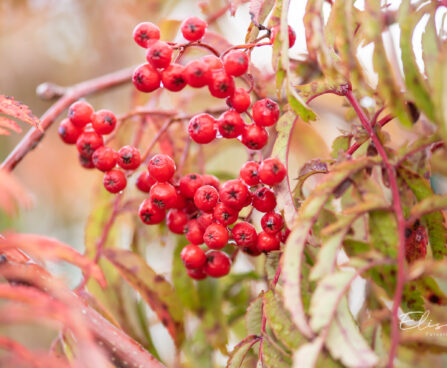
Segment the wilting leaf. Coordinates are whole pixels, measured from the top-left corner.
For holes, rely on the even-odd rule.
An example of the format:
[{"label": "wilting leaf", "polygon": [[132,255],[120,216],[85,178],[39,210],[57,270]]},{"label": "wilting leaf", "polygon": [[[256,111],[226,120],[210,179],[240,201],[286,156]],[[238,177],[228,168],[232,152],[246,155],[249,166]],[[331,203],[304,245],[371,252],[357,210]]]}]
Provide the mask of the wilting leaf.
[{"label": "wilting leaf", "polygon": [[259,337],[255,335],[250,335],[236,345],[231,353],[228,361],[226,367],[229,368],[240,368],[242,365],[245,358],[249,351],[253,346],[255,344],[260,341]]},{"label": "wilting leaf", "polygon": [[33,126],[37,128],[39,127],[39,119],[35,116],[32,113],[28,106],[16,100],[12,97],[7,96],[3,95],[0,95],[0,113],[16,118]]}]

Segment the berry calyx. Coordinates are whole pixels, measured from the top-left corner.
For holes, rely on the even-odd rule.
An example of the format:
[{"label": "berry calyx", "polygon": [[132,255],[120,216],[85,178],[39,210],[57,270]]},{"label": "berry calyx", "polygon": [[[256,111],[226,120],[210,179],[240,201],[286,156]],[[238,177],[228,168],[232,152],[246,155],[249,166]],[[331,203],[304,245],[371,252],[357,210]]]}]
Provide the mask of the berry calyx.
[{"label": "berry calyx", "polygon": [[272,186],[281,182],[282,182],[286,175],[286,169],[280,160],[276,158],[268,158],[261,163],[259,167],[259,175],[260,181],[264,184]]},{"label": "berry calyx", "polygon": [[235,76],[240,76],[246,73],[248,69],[249,61],[247,54],[245,52],[238,50],[234,50],[226,54],[223,59],[224,68],[228,75]]},{"label": "berry calyx", "polygon": [[265,128],[259,126],[255,124],[246,125],[242,134],[242,143],[248,148],[254,150],[259,150],[263,148],[267,144],[268,138],[268,134]]},{"label": "berry calyx", "polygon": [[98,134],[105,135],[110,133],[114,130],[117,121],[115,116],[112,112],[108,110],[103,109],[95,112],[92,116],[92,124],[93,128]]},{"label": "berry calyx", "polygon": [[251,101],[250,94],[244,89],[239,87],[237,88],[236,88],[233,95],[227,98],[226,102],[228,106],[232,108],[238,112],[239,113],[245,112],[249,107],[251,103]]},{"label": "berry calyx", "polygon": [[256,124],[263,127],[267,126],[271,126],[275,124],[278,120],[280,111],[279,110],[278,104],[270,99],[266,98],[261,100],[256,101],[252,109],[253,115],[253,119]]},{"label": "berry calyx", "polygon": [[261,212],[265,212],[265,213],[273,211],[276,206],[276,199],[275,194],[271,190],[266,187],[262,187],[255,191],[252,202],[253,207],[257,210]]},{"label": "berry calyx", "polygon": [[281,249],[280,248],[280,242],[278,238],[274,235],[269,234],[265,232],[261,232],[258,234],[257,243],[257,248],[261,251],[266,253],[272,251]]},{"label": "berry calyx", "polygon": [[88,169],[92,169],[95,167],[94,165],[91,157],[86,157],[79,153],[78,158],[80,163],[82,167]]},{"label": "berry calyx", "polygon": [[215,139],[217,132],[217,126],[216,121],[210,114],[203,113],[193,117],[190,121],[188,127],[188,132],[191,138],[197,143],[201,144],[205,144],[209,143]]},{"label": "berry calyx", "polygon": [[216,223],[212,223],[205,230],[203,238],[206,245],[211,249],[220,249],[224,248],[227,244],[229,239],[228,231],[226,227],[220,224]]},{"label": "berry calyx", "polygon": [[280,232],[284,225],[284,221],[282,216],[280,214],[273,212],[269,212],[264,215],[261,219],[261,224],[263,231],[271,235],[278,234],[276,233]]},{"label": "berry calyx", "polygon": [[92,115],[94,112],[93,107],[88,103],[84,101],[77,101],[70,106],[68,112],[68,117],[73,124],[77,127],[82,128],[88,124],[92,121]]},{"label": "berry calyx", "polygon": [[189,244],[184,247],[181,252],[180,256],[184,264],[187,269],[196,269],[200,268],[205,265],[207,258],[204,251],[198,246],[193,244]]},{"label": "berry calyx", "polygon": [[104,142],[102,136],[93,131],[84,131],[78,138],[76,142],[77,149],[81,155],[87,158],[91,158],[95,150],[102,146],[103,146]]},{"label": "berry calyx", "polygon": [[253,186],[258,184],[260,180],[259,173],[259,164],[253,161],[249,161],[244,164],[240,170],[240,176],[243,181],[249,186]]},{"label": "berry calyx", "polygon": [[149,64],[150,64],[155,68],[165,68],[169,66],[171,62],[173,50],[166,42],[160,41],[154,41],[149,47],[147,53],[146,58]]},{"label": "berry calyx", "polygon": [[139,91],[148,93],[153,91],[159,88],[160,86],[161,77],[159,72],[152,65],[148,64],[143,64],[138,67],[135,70],[132,77],[132,81],[135,86]]},{"label": "berry calyx", "polygon": [[197,189],[194,196],[194,202],[196,206],[199,210],[207,212],[213,210],[218,201],[219,197],[218,191],[212,186],[208,185],[204,185]]},{"label": "berry calyx", "polygon": [[177,194],[176,190],[174,186],[170,184],[165,182],[166,183],[157,183],[152,186],[150,190],[150,198],[154,206],[164,209],[172,208],[175,205],[176,201]]},{"label": "berry calyx", "polygon": [[238,179],[234,179],[226,182],[222,185],[219,191],[219,195],[221,202],[228,206],[237,210],[240,210],[245,204],[249,195],[249,191],[246,185],[242,181]]},{"label": "berry calyx", "polygon": [[221,251],[212,250],[206,253],[206,259],[207,257],[206,263],[204,267],[206,274],[212,277],[216,278],[224,276],[228,274],[230,270],[231,266],[231,261],[228,255]]},{"label": "berry calyx", "polygon": [[194,220],[189,220],[186,225],[184,231],[186,238],[190,243],[197,245],[199,245],[203,243],[203,236],[204,232],[201,229],[196,219],[192,219]]},{"label": "berry calyx", "polygon": [[154,178],[157,182],[165,182],[170,180],[173,176],[175,172],[176,168],[175,162],[172,158],[167,155],[163,154],[157,154],[151,158],[148,164],[148,169],[150,176]]},{"label": "berry calyx", "polygon": [[116,166],[117,160],[117,153],[111,147],[102,146],[95,150],[92,156],[92,161],[95,167],[100,170],[105,172],[112,170]]},{"label": "berry calyx", "polygon": [[224,69],[211,70],[211,75],[208,86],[211,95],[217,98],[225,98],[231,96],[234,92],[235,86],[233,78],[229,75],[228,75]]},{"label": "berry calyx", "polygon": [[142,171],[137,178],[136,183],[136,187],[141,191],[145,193],[149,193],[150,189],[156,182],[150,175],[148,171]]},{"label": "berry calyx", "polygon": [[243,248],[251,248],[255,246],[257,241],[257,233],[253,225],[249,223],[244,221],[245,222],[240,222],[235,225],[232,229],[232,236],[237,245]]},{"label": "berry calyx", "polygon": [[124,173],[122,171],[118,170],[113,170],[106,172],[103,179],[103,182],[105,189],[112,193],[117,193],[121,191],[125,188],[127,184],[127,180]]},{"label": "berry calyx", "polygon": [[211,76],[211,72],[210,72],[208,64],[207,64],[201,60],[193,60],[188,63],[185,68],[184,72],[184,76],[188,85],[195,88],[200,88],[205,86],[209,84]]},{"label": "berry calyx", "polygon": [[232,110],[228,110],[221,115],[217,121],[219,133],[226,138],[235,138],[242,134],[245,125],[244,121],[238,112]]},{"label": "berry calyx", "polygon": [[133,170],[137,169],[140,165],[141,161],[141,158],[139,150],[135,147],[128,145],[123,147],[118,151],[118,158],[117,162],[120,167],[126,170]]},{"label": "berry calyx", "polygon": [[160,31],[159,27],[154,24],[150,22],[142,22],[135,27],[133,31],[133,38],[136,43],[143,48],[147,48],[152,42],[160,39]]},{"label": "berry calyx", "polygon": [[218,203],[213,211],[214,219],[219,223],[226,226],[232,224],[237,221],[238,217],[238,211],[228,206],[223,203]]},{"label": "berry calyx", "polygon": [[143,223],[149,225],[161,223],[165,217],[165,211],[158,207],[153,204],[150,199],[145,199],[141,204],[139,208],[139,216]]},{"label": "berry calyx", "polygon": [[82,133],[83,129],[75,125],[67,118],[61,121],[58,129],[58,133],[61,138],[65,143],[70,144],[75,144],[77,140]]},{"label": "berry calyx", "polygon": [[179,64],[174,63],[170,65],[165,69],[161,73],[161,79],[164,87],[170,91],[177,92],[183,89],[187,84],[185,76],[185,67]]},{"label": "berry calyx", "polygon": [[188,18],[182,23],[181,28],[181,32],[184,38],[189,41],[198,41],[204,36],[207,25],[206,21],[194,16]]}]

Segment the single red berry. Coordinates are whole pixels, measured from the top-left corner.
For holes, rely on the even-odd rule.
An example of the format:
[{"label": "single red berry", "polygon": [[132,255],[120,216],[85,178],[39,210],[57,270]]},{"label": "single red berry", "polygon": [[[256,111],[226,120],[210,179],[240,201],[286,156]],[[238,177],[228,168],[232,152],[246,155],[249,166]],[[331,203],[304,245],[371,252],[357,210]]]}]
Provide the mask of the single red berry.
[{"label": "single red berry", "polygon": [[204,233],[204,241],[207,246],[211,249],[221,249],[225,247],[228,243],[229,237],[228,231],[226,227],[220,224],[216,223],[211,223],[206,229]]},{"label": "single red berry", "polygon": [[181,32],[184,38],[189,41],[197,41],[201,39],[204,35],[207,27],[207,22],[197,17],[192,16],[188,18],[182,23],[181,28]]},{"label": "single red berry", "polygon": [[203,176],[202,174],[203,184],[204,185],[208,185],[212,186],[218,190],[219,190],[220,185],[220,181],[219,180],[216,176],[208,174],[204,174]]},{"label": "single red berry", "polygon": [[192,244],[188,244],[181,250],[180,256],[186,268],[191,269],[195,269],[200,268],[205,265],[207,259],[205,253],[201,248],[196,245]]},{"label": "single red berry", "polygon": [[191,138],[197,143],[201,144],[205,144],[209,143],[215,139],[217,132],[217,126],[216,121],[211,115],[204,113],[194,116],[190,121],[188,127],[188,132]]},{"label": "single red berry", "polygon": [[267,144],[268,138],[268,134],[265,128],[259,126],[255,124],[246,125],[244,130],[242,134],[242,143],[248,148],[254,150],[259,150],[263,148]]},{"label": "single red berry", "polygon": [[118,170],[113,170],[106,172],[103,179],[103,182],[105,189],[112,193],[117,193],[121,191],[126,187],[127,183],[126,177],[124,173],[122,171]]},{"label": "single red berry", "polygon": [[211,250],[206,253],[207,260],[205,266],[204,266],[206,274],[212,277],[218,278],[226,275],[229,273],[231,266],[231,261],[228,255],[221,251]]},{"label": "single red berry", "polygon": [[176,202],[173,207],[173,208],[182,210],[187,209],[187,213],[189,213],[189,206],[186,199],[182,193],[181,192],[179,186],[176,186],[177,197],[176,198]]},{"label": "single red berry", "polygon": [[272,235],[276,234],[281,231],[284,225],[284,221],[282,216],[278,213],[273,212],[269,212],[264,215],[261,219],[261,225],[264,231],[265,232]]},{"label": "single red berry", "polygon": [[262,162],[259,168],[259,175],[260,181],[264,184],[272,186],[281,182],[282,182],[285,177],[287,172],[286,169],[280,160],[276,158],[268,158]]},{"label": "single red berry", "polygon": [[154,41],[149,47],[147,51],[146,58],[149,64],[150,64],[155,68],[165,68],[169,66],[171,62],[173,50],[166,42],[160,41]]},{"label": "single red berry", "polygon": [[150,198],[153,204],[157,207],[164,209],[173,208],[176,203],[177,192],[174,186],[168,183],[164,182],[165,183],[157,183],[152,186],[150,190]]},{"label": "single red berry", "polygon": [[262,251],[266,253],[272,251],[281,249],[280,248],[280,242],[279,240],[274,234],[272,235],[265,232],[261,232],[258,234],[257,243],[257,248],[261,251]]},{"label": "single red berry", "polygon": [[112,170],[116,166],[117,160],[117,155],[116,151],[109,147],[103,146],[95,150],[92,156],[92,161],[95,167],[100,170],[105,172]]},{"label": "single red berry", "polygon": [[248,197],[250,196],[248,188],[242,181],[238,179],[233,179],[235,180],[230,180],[222,184],[219,191],[219,195],[221,202],[228,206],[237,210],[239,210],[244,207]]},{"label": "single red berry", "polygon": [[194,198],[195,193],[199,187],[203,186],[203,180],[200,174],[189,174],[182,177],[179,182],[179,187],[182,194],[187,198]]},{"label": "single red berry", "polygon": [[234,92],[235,86],[233,78],[229,75],[228,75],[224,69],[219,69],[217,70],[212,70],[211,75],[208,86],[210,91],[211,95],[217,98],[225,98],[231,96]]},{"label": "single red berry", "polygon": [[224,56],[223,61],[224,66],[225,70],[229,75],[234,76],[240,76],[246,73],[248,69],[249,61],[247,54],[244,52],[239,50],[231,51]]},{"label": "single red berry", "polygon": [[202,280],[206,278],[207,276],[207,275],[204,270],[204,267],[200,267],[202,268],[192,269],[187,269],[187,272],[188,276],[196,280]]},{"label": "single red berry", "polygon": [[195,217],[197,214],[197,209],[195,206],[193,198],[185,198],[185,206],[184,210],[189,216],[190,214],[190,218],[195,218]]},{"label": "single red berry", "polygon": [[91,157],[86,157],[79,153],[78,156],[79,161],[82,167],[86,168],[87,169],[91,169],[95,168]]},{"label": "single red berry", "polygon": [[254,194],[252,203],[254,208],[261,212],[265,212],[265,213],[273,211],[276,206],[276,199],[275,194],[271,190],[266,187],[263,187],[256,190]]},{"label": "single red berry", "polygon": [[161,182],[165,182],[171,179],[175,173],[176,167],[174,160],[170,156],[163,154],[157,154],[151,158],[148,164],[148,170],[151,176],[157,181]]},{"label": "single red berry", "polygon": [[246,200],[243,205],[243,207],[246,207],[252,204],[253,197],[253,193],[249,191],[248,190],[248,195]]},{"label": "single red berry", "polygon": [[[296,40],[296,36],[295,32],[291,26],[289,24],[288,26],[288,30],[289,48],[290,48],[294,45]],[[280,26],[275,26],[272,31],[271,34],[271,40],[273,44],[276,37],[276,36],[280,30]]]},{"label": "single red berry", "polygon": [[213,223],[214,217],[213,213],[209,212],[201,212],[197,218],[198,223],[202,231],[205,231],[208,226],[212,223]]},{"label": "single red berry", "polygon": [[218,125],[218,129],[221,135],[226,138],[235,138],[242,134],[245,126],[244,120],[242,118],[239,113],[233,110],[228,110],[221,115],[217,121]]},{"label": "single red berry", "polygon": [[186,237],[189,242],[196,245],[199,245],[203,243],[203,236],[204,232],[201,229],[196,219],[192,219],[194,220],[189,220],[186,225],[184,231]]},{"label": "single red berry", "polygon": [[176,234],[184,234],[184,230],[186,225],[188,221],[188,216],[183,211],[176,209],[171,209],[167,214],[166,219],[166,223],[170,231]]},{"label": "single red berry", "polygon": [[150,199],[145,199],[141,204],[139,208],[139,216],[143,222],[144,223],[149,225],[161,223],[164,220],[165,216],[165,211],[156,206],[152,203]]},{"label": "single red berry", "polygon": [[256,244],[253,246],[249,247],[245,247],[241,248],[243,252],[251,256],[255,256],[254,257],[258,256],[263,253],[262,251],[258,249],[257,245]]},{"label": "single red berry", "polygon": [[249,92],[242,88],[238,87],[237,89],[236,87],[233,95],[228,97],[226,101],[227,105],[232,108],[239,113],[245,112],[249,107],[251,103],[251,100]]},{"label": "single red berry", "polygon": [[232,236],[237,245],[243,248],[251,248],[255,246],[257,241],[257,233],[253,225],[247,222],[243,221],[236,224],[232,229]]},{"label": "single red berry", "polygon": [[213,210],[218,201],[219,197],[218,191],[212,186],[208,185],[204,185],[197,189],[194,196],[194,201],[195,205],[199,210],[208,212]]},{"label": "single red berry", "polygon": [[154,91],[160,87],[161,76],[157,69],[156,69],[149,64],[143,64],[136,68],[133,74],[132,81],[135,86],[139,91],[148,93]]},{"label": "single red berry", "polygon": [[189,62],[186,66],[184,72],[184,76],[188,85],[195,88],[199,88],[206,85],[210,82],[211,74],[208,64],[199,59],[200,60],[194,60]]},{"label": "single red berry", "polygon": [[118,151],[118,160],[117,162],[120,167],[126,170],[133,170],[137,169],[140,165],[141,161],[141,158],[139,150],[136,147],[128,145],[123,147]]},{"label": "single red berry", "polygon": [[224,66],[222,62],[217,56],[210,54],[211,55],[206,55],[201,58],[200,60],[206,64],[208,65],[208,69],[211,71],[212,70],[220,69],[224,68]]},{"label": "single red berry", "polygon": [[260,180],[259,175],[259,165],[257,162],[251,161],[247,161],[242,167],[240,171],[240,176],[243,181],[249,186],[253,186],[258,184]]},{"label": "single red berry", "polygon": [[291,231],[286,226],[279,234],[280,241],[285,244],[289,236]]},{"label": "single red berry", "polygon": [[92,115],[94,112],[93,107],[88,103],[84,101],[78,101],[69,106],[68,117],[73,124],[74,125],[81,128],[88,124],[92,121]]},{"label": "single red berry", "polygon": [[256,124],[263,127],[267,126],[271,126],[275,124],[278,120],[280,111],[277,103],[267,98],[260,100],[256,101],[252,109],[253,115],[253,119]]},{"label": "single red berry", "polygon": [[88,158],[92,157],[94,151],[100,147],[103,146],[104,142],[102,136],[93,131],[84,131],[78,138],[76,142],[77,149],[81,155]]},{"label": "single red berry", "polygon": [[103,109],[95,112],[92,116],[92,124],[93,128],[98,134],[105,135],[111,133],[114,129],[116,125],[117,119],[116,121],[116,117],[112,112],[108,110]]},{"label": "single red berry", "polygon": [[68,118],[67,118],[61,121],[58,129],[58,133],[61,138],[65,143],[70,144],[75,144],[77,140],[82,133],[83,129],[74,125]]},{"label": "single red berry", "polygon": [[152,42],[160,39],[160,31],[159,27],[154,24],[150,22],[142,22],[135,27],[133,31],[133,37],[135,42],[140,46],[146,49]]},{"label": "single red berry", "polygon": [[179,64],[174,63],[170,65],[165,69],[161,73],[161,79],[164,87],[169,90],[175,92],[182,90],[186,85],[185,71],[185,67]]},{"label": "single red berry", "polygon": [[141,191],[145,193],[149,193],[150,189],[156,182],[150,175],[148,171],[144,171],[139,174],[139,175],[136,181],[136,187]]},{"label": "single red berry", "polygon": [[232,224],[237,221],[238,217],[238,211],[228,206],[223,203],[218,203],[215,208],[213,212],[214,218],[217,222],[223,225],[228,225]]}]

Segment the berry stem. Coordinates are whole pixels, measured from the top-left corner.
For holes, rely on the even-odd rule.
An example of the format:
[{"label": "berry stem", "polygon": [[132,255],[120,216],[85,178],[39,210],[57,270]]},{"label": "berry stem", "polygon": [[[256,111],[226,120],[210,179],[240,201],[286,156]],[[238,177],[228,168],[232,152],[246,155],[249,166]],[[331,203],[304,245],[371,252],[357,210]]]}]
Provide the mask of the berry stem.
[{"label": "berry stem", "polygon": [[167,43],[175,50],[180,49],[180,53],[182,54],[187,48],[192,47],[199,47],[204,48],[212,52],[215,56],[219,57],[220,55],[218,51],[210,45],[197,41],[195,42],[190,42],[181,44],[171,43]]}]

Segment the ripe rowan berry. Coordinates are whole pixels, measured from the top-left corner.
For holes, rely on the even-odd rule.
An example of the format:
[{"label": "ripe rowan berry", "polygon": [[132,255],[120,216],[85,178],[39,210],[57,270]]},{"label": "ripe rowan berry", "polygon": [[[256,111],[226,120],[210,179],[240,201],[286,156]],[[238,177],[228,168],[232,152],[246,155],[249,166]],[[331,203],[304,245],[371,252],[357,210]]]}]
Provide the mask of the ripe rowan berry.
[{"label": "ripe rowan berry", "polygon": [[150,175],[148,171],[142,171],[137,178],[136,183],[136,187],[141,191],[145,193],[149,193],[151,187],[156,183],[155,179],[151,176]]},{"label": "ripe rowan berry", "polygon": [[182,90],[186,85],[185,71],[185,67],[179,64],[174,63],[170,65],[165,69],[161,73],[161,79],[164,87],[169,90],[176,92]]},{"label": "ripe rowan berry", "polygon": [[187,267],[187,272],[188,276],[196,280],[201,280],[206,278],[207,276],[207,275],[204,270],[204,267],[200,267],[202,268],[192,269],[188,269]]},{"label": "ripe rowan berry", "polygon": [[174,186],[168,183],[164,182],[165,183],[157,183],[152,186],[150,190],[150,198],[153,204],[157,207],[164,209],[172,208],[175,205],[176,201],[177,194],[176,190]]},{"label": "ripe rowan berry", "polygon": [[272,251],[281,249],[280,248],[280,242],[278,238],[273,234],[269,234],[265,232],[261,232],[258,234],[257,243],[257,248],[262,251],[266,253]]},{"label": "ripe rowan berry", "polygon": [[103,145],[103,140],[102,136],[93,131],[84,131],[78,138],[76,142],[77,149],[81,155],[87,158],[91,158],[95,150]]},{"label": "ripe rowan berry", "polygon": [[230,180],[222,184],[219,191],[219,195],[221,202],[228,206],[237,210],[240,210],[246,202],[248,196],[249,198],[249,192],[248,188],[242,181],[238,179],[233,179],[235,180]]},{"label": "ripe rowan berry", "polygon": [[100,170],[105,172],[112,170],[116,166],[117,160],[117,153],[111,147],[102,146],[95,150],[92,156],[92,161],[95,167]]},{"label": "ripe rowan berry", "polygon": [[74,125],[81,128],[88,124],[92,121],[92,115],[94,112],[93,107],[88,103],[84,101],[78,101],[69,106],[68,117],[73,124]]},{"label": "ripe rowan berry", "polygon": [[238,211],[228,206],[223,203],[218,203],[214,209],[213,214],[215,220],[219,223],[223,225],[228,225],[232,224],[237,221],[238,217]]},{"label": "ripe rowan berry", "polygon": [[240,176],[243,181],[249,186],[253,186],[258,184],[260,180],[259,175],[259,164],[253,161],[249,161],[244,164],[240,170]]},{"label": "ripe rowan berry", "polygon": [[92,161],[92,158],[90,157],[83,156],[83,155],[79,153],[78,156],[79,161],[82,167],[86,168],[87,169],[92,169],[95,167]]},{"label": "ripe rowan berry", "polygon": [[240,76],[246,73],[248,69],[249,61],[247,54],[245,52],[238,50],[234,50],[226,54],[223,59],[224,68],[228,75],[235,76]]},{"label": "ripe rowan berry", "polygon": [[203,185],[210,185],[219,190],[220,184],[219,179],[213,175],[207,174],[203,174],[202,177]]},{"label": "ripe rowan berry", "polygon": [[282,182],[285,177],[287,172],[286,169],[280,160],[276,158],[268,158],[261,163],[259,167],[259,175],[260,181],[264,184],[272,186],[281,182]]},{"label": "ripe rowan berry", "polygon": [[203,243],[203,235],[204,233],[201,229],[196,219],[193,219],[188,221],[185,227],[184,232],[187,240],[191,243],[197,245],[199,245]]},{"label": "ripe rowan berry", "polygon": [[212,70],[208,85],[209,90],[212,96],[219,98],[225,98],[231,96],[234,92],[235,86],[233,78],[229,75],[228,75],[224,69],[218,69],[216,70]]},{"label": "ripe rowan berry", "polygon": [[212,223],[213,223],[214,217],[213,213],[209,212],[201,212],[197,218],[198,223],[202,231],[205,231],[208,226]]},{"label": "ripe rowan berry", "polygon": [[133,37],[135,42],[140,46],[146,49],[152,42],[160,39],[160,31],[159,27],[154,24],[150,22],[142,22],[135,27],[133,31]]},{"label": "ripe rowan berry", "polygon": [[156,206],[152,203],[150,199],[145,199],[141,204],[139,208],[139,216],[143,223],[150,225],[155,224],[161,223],[164,220],[165,216],[165,211]]},{"label": "ripe rowan berry", "polygon": [[255,102],[252,109],[253,115],[253,119],[256,124],[263,127],[268,126],[272,126],[278,121],[279,117],[279,109],[278,104],[270,99],[266,98],[265,99],[259,100]]},{"label": "ripe rowan berry", "polygon": [[[288,34],[289,48],[290,48],[294,45],[296,40],[296,36],[295,32],[291,26],[289,24],[288,26]],[[276,37],[276,36],[280,30],[280,26],[275,26],[272,31],[271,34],[271,40],[273,44]]]},{"label": "ripe rowan berry", "polygon": [[188,85],[195,88],[200,88],[209,84],[211,76],[211,72],[210,72],[208,64],[199,59],[200,60],[194,60],[189,62],[186,66],[184,72],[184,76]]},{"label": "ripe rowan berry", "polygon": [[279,234],[280,240],[282,243],[286,243],[287,240],[291,232],[289,228],[285,227]]},{"label": "ripe rowan berry", "polygon": [[188,204],[186,199],[181,192],[179,188],[179,186],[176,186],[177,197],[176,198],[176,202],[173,207],[173,208],[182,210],[186,209],[189,214],[189,204]]},{"label": "ripe rowan berry", "polygon": [[156,181],[161,182],[165,182],[171,179],[175,173],[176,167],[175,163],[173,159],[167,155],[163,154],[157,154],[151,158],[148,164],[148,170],[150,174]]},{"label": "ripe rowan berry", "polygon": [[198,41],[204,36],[207,26],[207,22],[197,17],[193,16],[188,18],[182,23],[181,28],[181,32],[184,38],[189,41]]},{"label": "ripe rowan berry", "polygon": [[203,186],[203,180],[200,174],[189,174],[182,177],[179,182],[179,187],[181,192],[184,197],[189,198],[194,198],[195,193],[199,187]]},{"label": "ripe rowan berry", "polygon": [[227,254],[221,251],[211,250],[206,253],[206,259],[207,257],[206,263],[204,267],[206,274],[212,277],[218,278],[226,275],[229,273],[231,266],[231,261]]},{"label": "ripe rowan berry", "polygon": [[211,115],[204,113],[194,116],[190,121],[188,127],[188,132],[191,138],[197,143],[202,144],[206,144],[210,142],[215,139],[217,132],[217,126],[216,121]]},{"label": "ripe rowan berry", "polygon": [[75,144],[77,140],[82,133],[83,129],[74,125],[68,118],[67,118],[61,121],[58,129],[58,133],[61,138],[65,143],[70,144]]},{"label": "ripe rowan berry", "polygon": [[221,115],[217,121],[218,125],[218,129],[221,135],[226,138],[235,138],[242,134],[245,126],[244,120],[242,118],[239,113],[233,110],[228,110]]},{"label": "ripe rowan berry", "polygon": [[281,231],[284,225],[284,221],[282,216],[280,214],[273,212],[269,212],[264,215],[261,219],[261,225],[263,230],[267,233],[272,235],[276,234]]},{"label": "ripe rowan berry", "polygon": [[182,234],[184,233],[184,229],[188,220],[188,216],[183,211],[176,209],[171,209],[167,214],[166,219],[166,223],[170,231],[176,234]]},{"label": "ripe rowan berry", "polygon": [[149,64],[143,64],[136,68],[133,74],[132,81],[135,86],[139,91],[148,93],[154,91],[160,87],[161,76],[157,69],[156,69]]},{"label": "ripe rowan berry", "polygon": [[250,95],[245,89],[238,87],[237,89],[236,87],[233,95],[228,97],[226,101],[227,105],[235,110],[239,113],[245,112],[249,107],[251,103],[251,100]]},{"label": "ripe rowan berry", "polygon": [[199,187],[195,193],[194,197],[194,201],[195,205],[199,210],[207,212],[213,210],[218,201],[219,197],[218,191],[213,186],[207,185]]},{"label": "ripe rowan berry", "polygon": [[265,212],[265,213],[273,211],[276,206],[276,199],[275,194],[271,190],[266,187],[263,187],[256,190],[253,196],[253,202],[252,200],[253,207],[257,210],[261,212]]},{"label": "ripe rowan berry", "polygon": [[224,66],[222,62],[217,56],[210,54],[211,55],[206,55],[201,58],[200,60],[206,64],[208,65],[208,69],[211,71],[212,70],[220,69],[224,68]]},{"label": "ripe rowan berry", "polygon": [[243,221],[236,224],[232,229],[232,236],[237,245],[243,248],[251,248],[255,246],[257,242],[257,234],[254,226],[247,222]]},{"label": "ripe rowan berry", "polygon": [[128,145],[122,147],[118,152],[118,158],[117,162],[120,167],[126,170],[135,170],[140,166],[141,160],[140,152],[137,148],[133,146]]},{"label": "ripe rowan berry", "polygon": [[267,144],[268,140],[268,134],[265,128],[259,126],[255,124],[245,125],[244,130],[242,134],[242,143],[248,148],[254,150],[259,150],[263,148]]},{"label": "ripe rowan berry", "polygon": [[248,247],[243,247],[241,248],[243,252],[253,257],[259,256],[259,255],[263,253],[262,251],[258,249],[257,245],[255,244],[254,246]]},{"label": "ripe rowan berry", "polygon": [[228,243],[229,237],[228,231],[226,227],[220,224],[216,223],[211,223],[206,229],[204,233],[204,237],[203,238],[206,245],[211,249],[221,249],[225,247]]},{"label": "ripe rowan berry", "polygon": [[92,116],[92,124],[93,128],[98,134],[105,135],[111,133],[114,129],[116,125],[116,117],[112,112],[108,110],[103,109],[95,112]]},{"label": "ripe rowan berry", "polygon": [[117,193],[124,189],[126,187],[127,183],[126,177],[124,173],[122,171],[118,170],[111,170],[107,172],[106,172],[103,179],[103,182],[105,189],[112,193]]},{"label": "ripe rowan berry", "polygon": [[205,265],[207,259],[205,253],[201,248],[196,245],[192,244],[188,244],[181,250],[180,256],[186,268],[191,269],[195,269],[200,268]]},{"label": "ripe rowan berry", "polygon": [[149,64],[150,64],[155,68],[165,68],[169,66],[171,62],[173,50],[166,42],[160,41],[155,41],[148,47],[146,58]]}]

